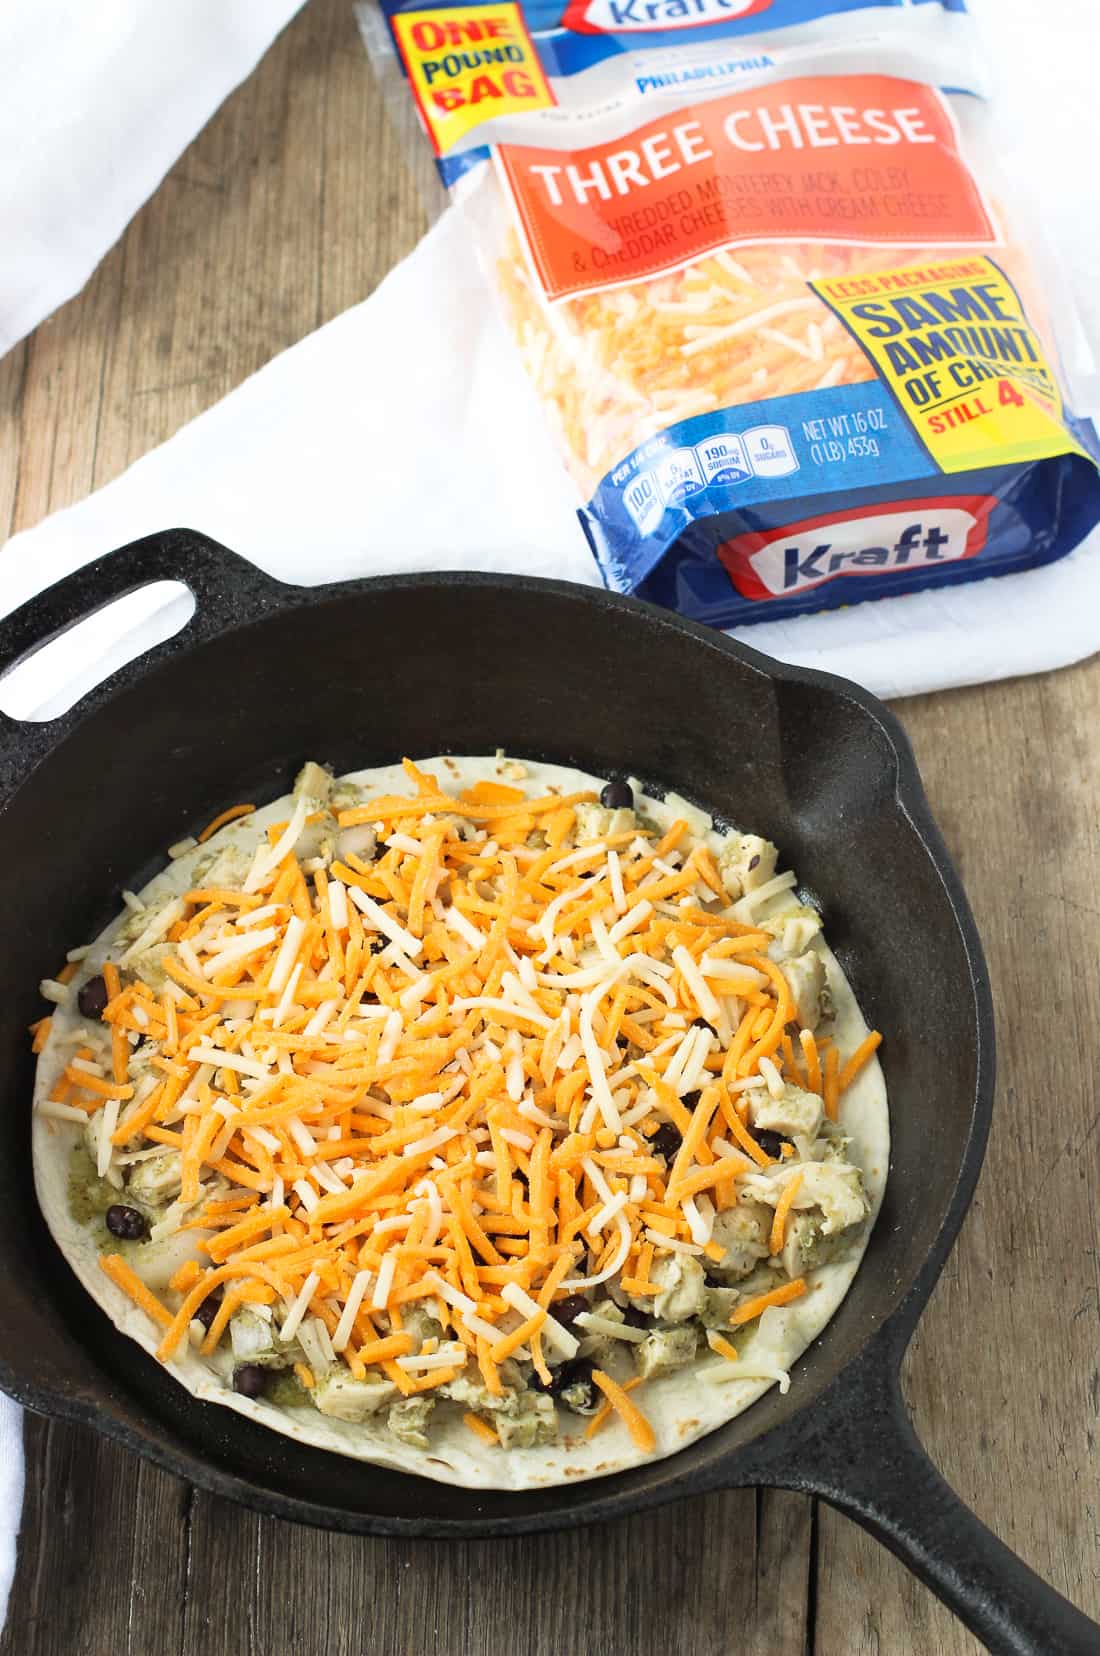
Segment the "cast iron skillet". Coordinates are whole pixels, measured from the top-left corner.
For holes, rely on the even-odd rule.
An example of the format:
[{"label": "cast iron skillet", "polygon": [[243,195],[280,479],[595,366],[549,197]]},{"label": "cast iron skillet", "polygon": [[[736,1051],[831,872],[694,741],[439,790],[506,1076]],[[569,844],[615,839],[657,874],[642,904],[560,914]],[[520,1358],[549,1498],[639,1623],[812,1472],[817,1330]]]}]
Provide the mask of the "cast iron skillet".
[{"label": "cast iron skillet", "polygon": [[[765,1484],[818,1494],[865,1525],[922,1577],[995,1652],[1098,1652],[1100,1631],[1012,1555],[949,1490],[918,1444],[902,1405],[898,1376],[902,1355],[969,1204],[984,1152],[993,1095],[993,1023],[985,964],[965,896],[933,824],[905,736],[891,715],[867,693],[827,675],[789,668],[647,605],[560,583],[469,575],[377,579],[313,589],[282,586],[203,536],[173,530],[133,544],[58,584],[0,623],[0,672],[102,604],[158,578],[183,579],[198,602],[183,632],[114,674],[66,715],[37,726],[0,718],[0,911],[7,916],[0,1041],[4,1055],[0,1211],[0,1385],[28,1408],[90,1425],[196,1484],[270,1513],[357,1533],[489,1537],[594,1522],[710,1488]],[[346,769],[442,750],[490,753],[496,748],[664,784],[772,837],[826,913],[830,937],[871,1023],[883,1029],[894,1147],[886,1200],[857,1280],[830,1326],[797,1365],[788,1397],[773,1391],[746,1413],[673,1457],[601,1480],[531,1493],[469,1491],[370,1467],[295,1443],[225,1409],[197,1402],[101,1315],[70,1274],[36,1212],[29,1161],[27,1024],[41,1011],[35,987],[72,945],[96,934],[116,910],[119,887],[140,885],[163,861],[163,849],[232,800],[274,798],[307,755]]]}]

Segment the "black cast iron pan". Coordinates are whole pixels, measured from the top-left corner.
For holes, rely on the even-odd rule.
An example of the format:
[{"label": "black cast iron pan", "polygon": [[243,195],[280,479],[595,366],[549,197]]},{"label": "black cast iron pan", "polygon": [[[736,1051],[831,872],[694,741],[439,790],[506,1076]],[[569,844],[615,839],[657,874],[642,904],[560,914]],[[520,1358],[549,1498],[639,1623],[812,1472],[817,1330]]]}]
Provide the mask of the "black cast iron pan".
[{"label": "black cast iron pan", "polygon": [[[786,667],[650,606],[565,584],[467,574],[380,579],[312,589],[283,586],[202,536],[175,530],[135,543],[54,586],[0,623],[0,672],[105,602],[159,578],[186,581],[198,603],[188,627],[87,694],[72,711],[44,725],[0,720],[0,911],[6,916],[0,1021],[4,1066],[0,1198],[0,1385],[28,1408],[90,1425],[196,1484],[276,1515],[359,1533],[494,1537],[592,1522],[717,1487],[765,1484],[818,1494],[865,1525],[916,1571],[995,1652],[1098,1653],[1100,1631],[1014,1557],[951,1492],[924,1454],[905,1416],[897,1378],[902,1355],[966,1211],[984,1152],[993,1096],[993,1025],[986,969],[966,899],[929,814],[907,741],[891,714],[844,680]],[[30,1169],[28,1111],[32,1074],[25,1029],[40,1010],[35,987],[73,944],[97,933],[116,910],[120,886],[140,885],[162,862],[164,849],[233,799],[276,797],[307,755],[347,769],[435,751],[491,752],[497,747],[597,772],[631,770],[772,837],[825,911],[831,939],[870,1021],[882,1029],[894,1142],[886,1200],[861,1269],[837,1316],[797,1365],[788,1397],[776,1393],[678,1455],[601,1480],[531,1493],[469,1491],[363,1465],[290,1441],[225,1409],[197,1402],[103,1317],[73,1279],[37,1215]]]}]

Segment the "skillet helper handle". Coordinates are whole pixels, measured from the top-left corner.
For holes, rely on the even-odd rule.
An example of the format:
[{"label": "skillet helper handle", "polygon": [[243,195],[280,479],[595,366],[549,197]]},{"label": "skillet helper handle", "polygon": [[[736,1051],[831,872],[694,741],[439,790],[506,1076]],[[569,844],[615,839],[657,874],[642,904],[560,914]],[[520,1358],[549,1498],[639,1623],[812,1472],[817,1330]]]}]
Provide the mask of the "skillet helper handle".
[{"label": "skillet helper handle", "polygon": [[[287,590],[246,560],[196,531],[181,529],[155,534],[113,551],[70,573],[0,620],[0,676],[9,671],[24,658],[113,601],[156,581],[179,581],[188,587],[196,601],[195,614],[177,637],[193,644],[218,635],[227,623],[263,612],[275,593]],[[174,645],[172,638],[129,665],[139,670],[141,661]],[[4,728],[17,722],[4,718]],[[117,674],[104,683],[117,682]]]},{"label": "skillet helper handle", "polygon": [[876,1341],[856,1366],[858,1378],[853,1387],[850,1372],[823,1397],[810,1432],[784,1460],[761,1480],[816,1493],[857,1522],[893,1552],[957,1615],[995,1656],[1100,1656],[1100,1628],[1010,1551],[955,1494],[926,1454],[909,1420],[901,1394],[898,1370],[902,1352]]}]

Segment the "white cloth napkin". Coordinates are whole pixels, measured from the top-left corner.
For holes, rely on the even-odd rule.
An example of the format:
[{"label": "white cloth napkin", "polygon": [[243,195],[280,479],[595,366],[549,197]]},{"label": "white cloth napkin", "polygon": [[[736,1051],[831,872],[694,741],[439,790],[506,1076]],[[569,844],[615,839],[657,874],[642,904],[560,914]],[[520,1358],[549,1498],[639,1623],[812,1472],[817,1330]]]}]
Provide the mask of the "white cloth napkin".
[{"label": "white cloth napkin", "polygon": [[[386,571],[459,568],[515,570],[597,582],[576,518],[573,494],[487,295],[459,220],[448,214],[372,297],[281,356],[106,488],[10,541],[0,557],[0,613],[110,548],[157,529],[184,524],[206,531],[285,580],[317,582]],[[175,158],[296,10],[298,0],[117,0],[26,0],[0,9],[0,145],[20,162],[0,176],[0,353],[80,287]],[[844,673],[889,696],[1042,670],[1081,658],[1100,647],[1100,539],[1043,571],[742,630],[745,641],[787,659]],[[1032,0],[1000,0],[988,23],[1005,118],[1004,157],[1019,193],[1038,196],[1097,338],[1100,312],[1094,281],[1100,237],[1092,201],[1094,156],[1100,149],[1100,101],[1094,93],[1093,0],[1057,0],[1038,14]],[[181,625],[188,606],[157,591],[137,598],[66,641],[64,668],[41,656],[0,685],[0,706],[17,717],[59,711],[89,679]],[[10,1584],[23,1479],[19,1412],[0,1400],[0,1619]]]}]

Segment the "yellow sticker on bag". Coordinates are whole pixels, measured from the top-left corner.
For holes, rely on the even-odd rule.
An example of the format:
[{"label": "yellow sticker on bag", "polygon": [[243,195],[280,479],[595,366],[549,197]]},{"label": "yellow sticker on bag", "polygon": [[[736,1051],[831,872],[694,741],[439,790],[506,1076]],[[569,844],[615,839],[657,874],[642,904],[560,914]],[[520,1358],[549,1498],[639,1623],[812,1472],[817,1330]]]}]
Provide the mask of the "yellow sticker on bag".
[{"label": "yellow sticker on bag", "polygon": [[412,90],[437,155],[446,155],[474,128],[487,120],[553,106],[556,102],[525,23],[520,4],[507,0],[499,3],[395,13],[390,21]]},{"label": "yellow sticker on bag", "polygon": [[1057,455],[1082,452],[1064,423],[1062,397],[1040,339],[1030,324],[1015,287],[992,258],[978,256],[954,261],[813,281],[809,285],[827,302],[863,349],[941,470],[947,473],[1033,461]]}]

